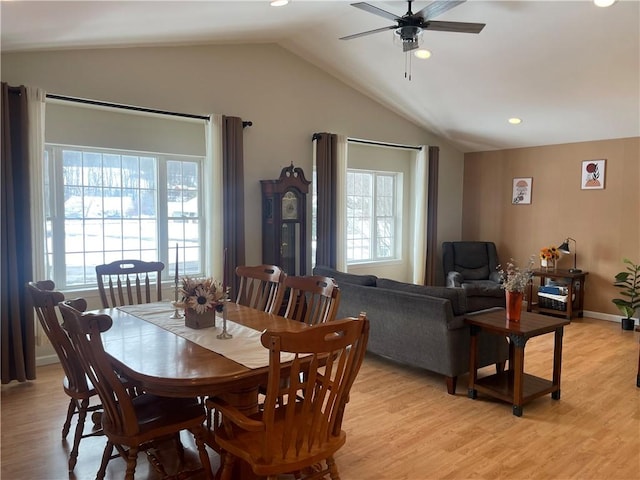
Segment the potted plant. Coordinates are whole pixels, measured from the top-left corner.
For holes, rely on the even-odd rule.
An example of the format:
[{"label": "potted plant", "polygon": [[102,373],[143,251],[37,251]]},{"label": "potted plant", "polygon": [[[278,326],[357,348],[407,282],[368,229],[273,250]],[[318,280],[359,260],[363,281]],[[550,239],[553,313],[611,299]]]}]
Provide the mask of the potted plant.
[{"label": "potted plant", "polygon": [[628,265],[626,271],[620,272],[615,276],[614,286],[621,288],[620,294],[627,298],[616,298],[611,301],[619,308],[624,317],[621,324],[623,330],[633,330],[634,324],[634,320],[632,317],[637,309],[640,308],[640,265],[634,263],[630,260],[624,257],[623,262]]}]

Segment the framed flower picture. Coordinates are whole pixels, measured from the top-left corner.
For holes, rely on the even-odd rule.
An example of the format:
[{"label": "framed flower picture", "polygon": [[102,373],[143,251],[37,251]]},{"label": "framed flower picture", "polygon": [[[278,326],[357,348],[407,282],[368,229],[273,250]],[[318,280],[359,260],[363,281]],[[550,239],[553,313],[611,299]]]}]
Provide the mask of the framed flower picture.
[{"label": "framed flower picture", "polygon": [[512,204],[516,205],[531,204],[532,184],[532,177],[520,177],[513,179],[512,196]]},{"label": "framed flower picture", "polygon": [[600,159],[598,160],[586,160],[582,162],[581,185],[581,189],[604,189],[605,181],[605,167],[606,159]]}]

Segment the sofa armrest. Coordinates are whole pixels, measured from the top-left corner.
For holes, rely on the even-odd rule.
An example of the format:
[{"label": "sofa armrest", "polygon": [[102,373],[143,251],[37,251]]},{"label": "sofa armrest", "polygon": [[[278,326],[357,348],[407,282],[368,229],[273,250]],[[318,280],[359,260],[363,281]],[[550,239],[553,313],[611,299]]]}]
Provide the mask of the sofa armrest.
[{"label": "sofa armrest", "polygon": [[451,271],[447,273],[447,277],[446,286],[449,287],[461,287],[464,279],[461,273],[460,273],[456,271]]}]

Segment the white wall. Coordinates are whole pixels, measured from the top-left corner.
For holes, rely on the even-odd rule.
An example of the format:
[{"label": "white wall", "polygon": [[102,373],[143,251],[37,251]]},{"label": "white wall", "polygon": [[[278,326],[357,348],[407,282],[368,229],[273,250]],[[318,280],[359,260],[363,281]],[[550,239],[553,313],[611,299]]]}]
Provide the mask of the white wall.
[{"label": "white wall", "polygon": [[463,155],[433,134],[419,127],[290,52],[274,44],[245,45],[91,49],[1,54],[2,81],[15,85],[38,86],[51,93],[195,114],[217,113],[241,117],[254,123],[246,129],[244,139],[247,264],[261,263],[260,179],[277,179],[281,169],[291,163],[302,168],[311,179],[312,157],[312,133],[330,132],[358,138],[413,145],[427,144],[440,147],[440,171],[438,244],[445,240],[459,239],[461,234]]}]

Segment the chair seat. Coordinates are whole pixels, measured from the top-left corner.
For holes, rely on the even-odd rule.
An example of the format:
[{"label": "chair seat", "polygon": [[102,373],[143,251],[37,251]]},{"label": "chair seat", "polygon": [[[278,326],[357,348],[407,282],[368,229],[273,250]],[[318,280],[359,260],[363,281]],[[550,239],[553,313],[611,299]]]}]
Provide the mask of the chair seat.
[{"label": "chair seat", "polygon": [[[181,429],[186,429],[198,422],[193,420],[201,415],[201,424],[205,419],[204,406],[195,398],[181,398],[161,397],[150,394],[142,394],[132,399],[133,406],[137,417],[139,430],[138,437],[144,437],[148,434],[154,437],[158,436],[164,428],[169,433],[176,431],[176,425],[184,424]],[[114,431],[109,419],[103,419],[105,432],[116,437],[123,433]],[[123,444],[128,444],[123,439]]]}]

